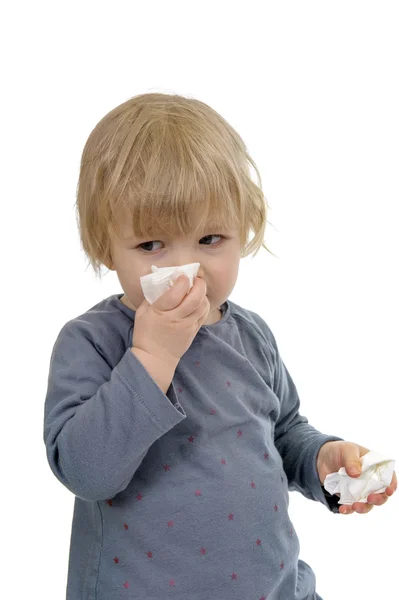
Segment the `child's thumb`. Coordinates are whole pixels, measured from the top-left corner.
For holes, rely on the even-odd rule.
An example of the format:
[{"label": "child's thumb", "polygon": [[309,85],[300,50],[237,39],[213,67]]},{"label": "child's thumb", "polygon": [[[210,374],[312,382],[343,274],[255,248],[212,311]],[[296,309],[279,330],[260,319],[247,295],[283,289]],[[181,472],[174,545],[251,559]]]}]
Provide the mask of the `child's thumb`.
[{"label": "child's thumb", "polygon": [[157,300],[154,304],[157,309],[162,310],[170,310],[176,307],[182,300],[189,290],[190,280],[185,274],[181,274],[173,283],[173,285],[166,290]]}]

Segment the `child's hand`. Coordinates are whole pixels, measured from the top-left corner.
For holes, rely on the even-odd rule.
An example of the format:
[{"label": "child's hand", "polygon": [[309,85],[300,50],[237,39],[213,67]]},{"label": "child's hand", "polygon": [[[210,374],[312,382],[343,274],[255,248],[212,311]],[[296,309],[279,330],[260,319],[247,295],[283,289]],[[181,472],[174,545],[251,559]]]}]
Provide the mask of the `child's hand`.
[{"label": "child's hand", "polygon": [[183,274],[176,281],[172,287],[168,289],[151,305],[145,299],[136,311],[133,335],[132,346],[140,349],[169,363],[179,361],[182,356],[188,349],[201,326],[207,319],[210,308],[210,304],[206,294],[207,289],[205,281],[201,278],[195,277],[193,286],[189,292],[189,278]]},{"label": "child's hand", "polygon": [[[337,472],[344,466],[349,476],[356,477],[360,475],[362,467],[359,459],[371,450],[354,443],[343,441],[330,441],[321,446],[317,459],[317,469],[320,481],[323,485],[326,475]],[[392,480],[390,484],[383,493],[371,493],[367,499],[369,503],[360,502],[356,502],[350,506],[348,505],[341,505],[338,511],[342,514],[351,514],[355,511],[359,513],[367,513],[376,505],[383,505],[396,490],[398,485],[395,471]],[[352,470],[354,469],[359,471],[357,473]]]}]

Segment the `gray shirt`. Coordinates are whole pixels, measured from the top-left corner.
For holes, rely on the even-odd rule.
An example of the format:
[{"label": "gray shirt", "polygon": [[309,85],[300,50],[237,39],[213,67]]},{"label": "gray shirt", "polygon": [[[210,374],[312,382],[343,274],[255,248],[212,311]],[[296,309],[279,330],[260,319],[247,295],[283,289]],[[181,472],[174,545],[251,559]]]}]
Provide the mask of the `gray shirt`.
[{"label": "gray shirt", "polygon": [[177,367],[166,396],[131,351],[135,312],[121,302],[122,294],[115,294],[101,301],[85,313],[67,322],[58,334],[51,356],[44,412],[44,439],[49,466],[59,481],[75,495],[68,570],[67,600],[266,600],[317,600],[315,576],[308,564],[299,559],[300,543],[288,514],[289,492],[296,490],[309,499],[323,503],[329,511],[338,512],[338,497],[327,494],[317,477],[316,458],[322,443],[343,438],[320,433],[299,413],[300,399],[269,327],[259,315],[228,300],[222,305],[222,319],[212,325],[202,326]]}]

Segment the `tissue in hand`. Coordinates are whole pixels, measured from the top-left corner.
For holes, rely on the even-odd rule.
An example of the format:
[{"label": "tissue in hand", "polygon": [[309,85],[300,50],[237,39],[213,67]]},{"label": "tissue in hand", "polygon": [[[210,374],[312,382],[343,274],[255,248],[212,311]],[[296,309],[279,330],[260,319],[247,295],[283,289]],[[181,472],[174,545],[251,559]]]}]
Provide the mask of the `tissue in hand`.
[{"label": "tissue in hand", "polygon": [[155,302],[168,288],[173,286],[174,282],[178,279],[180,275],[184,273],[189,278],[190,282],[189,291],[193,286],[193,282],[194,278],[197,274],[200,264],[198,261],[180,266],[164,267],[160,268],[153,265],[151,267],[153,273],[140,277],[141,285],[145,299],[151,304]]},{"label": "tissue in hand", "polygon": [[362,502],[366,503],[368,496],[372,493],[382,493],[389,486],[392,480],[395,465],[395,461],[380,454],[374,451],[370,451],[359,459],[362,464],[362,471],[360,476],[353,478],[347,474],[345,467],[340,468],[338,472],[327,475],[323,484],[325,489],[331,494],[340,494],[339,504],[347,504],[351,505],[355,502]]}]

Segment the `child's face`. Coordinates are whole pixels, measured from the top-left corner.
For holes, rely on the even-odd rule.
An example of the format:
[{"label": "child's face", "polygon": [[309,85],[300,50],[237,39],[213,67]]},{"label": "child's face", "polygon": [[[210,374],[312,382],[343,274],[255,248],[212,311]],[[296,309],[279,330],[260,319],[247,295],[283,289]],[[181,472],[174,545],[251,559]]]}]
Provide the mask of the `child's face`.
[{"label": "child's face", "polygon": [[122,302],[134,310],[143,302],[144,298],[140,282],[140,277],[151,273],[151,265],[159,267],[177,266],[199,261],[200,265],[197,276],[205,280],[207,287],[207,294],[210,305],[210,311],[205,326],[216,322],[221,318],[221,314],[218,307],[222,305],[233,290],[238,274],[240,259],[240,243],[238,230],[223,229],[206,231],[199,239],[191,235],[178,239],[168,239],[164,237],[155,239],[141,239],[133,237],[133,232],[125,227],[119,239],[113,242],[111,250],[113,262],[105,265],[111,270],[115,270],[124,292]]}]

